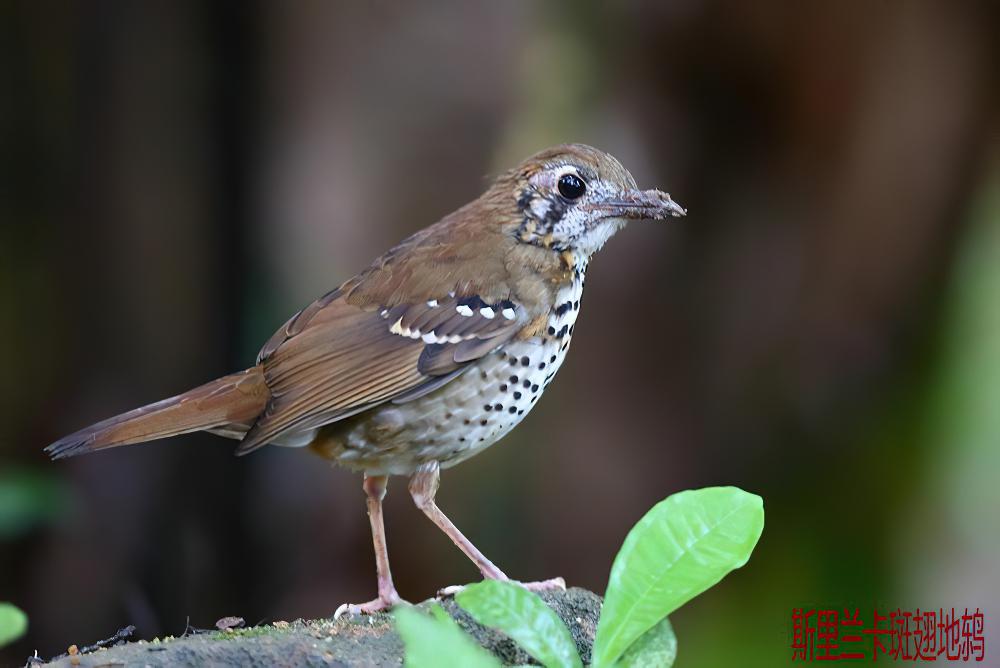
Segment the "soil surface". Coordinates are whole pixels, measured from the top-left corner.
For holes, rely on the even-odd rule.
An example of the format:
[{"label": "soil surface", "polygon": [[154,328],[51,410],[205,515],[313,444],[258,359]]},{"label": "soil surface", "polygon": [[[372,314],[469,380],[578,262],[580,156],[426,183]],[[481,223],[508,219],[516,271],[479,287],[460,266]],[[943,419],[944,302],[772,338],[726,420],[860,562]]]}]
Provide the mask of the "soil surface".
[{"label": "soil surface", "polygon": [[[46,665],[63,667],[134,666],[235,666],[243,667],[284,665],[364,667],[377,666],[401,666],[403,661],[403,644],[393,628],[390,614],[377,614],[370,616],[275,623],[257,627],[198,633],[184,637],[132,642],[88,653],[61,657]],[[589,663],[591,649],[601,605],[601,598],[587,590],[572,588],[566,591],[546,592],[540,595],[567,625],[585,662]],[[532,663],[531,658],[504,635],[477,624],[449,598],[440,603],[479,643],[509,665]]]}]

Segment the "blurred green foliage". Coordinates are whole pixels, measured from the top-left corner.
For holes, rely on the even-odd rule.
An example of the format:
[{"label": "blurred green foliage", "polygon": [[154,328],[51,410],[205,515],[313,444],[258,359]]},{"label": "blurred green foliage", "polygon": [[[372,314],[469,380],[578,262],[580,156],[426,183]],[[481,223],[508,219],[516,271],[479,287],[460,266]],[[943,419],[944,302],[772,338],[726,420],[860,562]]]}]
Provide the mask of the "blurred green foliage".
[{"label": "blurred green foliage", "polygon": [[28,626],[28,619],[24,612],[12,604],[4,602],[0,602],[0,648],[15,641],[26,633]]},{"label": "blurred green foliage", "polygon": [[25,468],[6,469],[0,475],[0,541],[16,538],[36,527],[52,521],[64,514],[67,507],[67,491],[63,482],[51,474],[47,474]]},{"label": "blurred green foliage", "polygon": [[[397,631],[403,639],[406,647],[405,665],[409,668],[426,668],[444,665],[451,665],[472,668],[493,668],[499,664],[495,658],[472,641],[440,606],[434,605],[429,616],[414,609],[405,607],[396,611],[395,616]],[[443,657],[447,657],[448,661],[443,664]]]}]

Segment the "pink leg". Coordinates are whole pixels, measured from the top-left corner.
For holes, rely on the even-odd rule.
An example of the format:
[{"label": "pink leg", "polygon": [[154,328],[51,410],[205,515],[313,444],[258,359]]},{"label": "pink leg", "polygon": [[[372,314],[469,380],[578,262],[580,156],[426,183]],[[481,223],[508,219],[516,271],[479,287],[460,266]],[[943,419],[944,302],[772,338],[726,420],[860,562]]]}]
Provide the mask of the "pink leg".
[{"label": "pink leg", "polygon": [[376,561],[378,592],[378,597],[364,604],[344,604],[339,607],[334,616],[338,619],[343,613],[358,614],[368,614],[389,609],[402,601],[394,586],[389,564],[382,512],[382,501],[386,495],[387,476],[366,476],[362,485],[367,497],[367,504],[371,527]]},{"label": "pink leg", "polygon": [[[420,467],[410,479],[409,490],[417,507],[452,540],[455,545],[478,567],[484,578],[506,581],[510,581],[509,577],[487,558],[454,524],[436,505],[435,498],[439,486],[440,472],[439,462],[434,461]],[[517,583],[531,590],[565,589],[565,582],[561,577],[539,582]],[[454,588],[449,587],[442,591],[446,593],[454,593]]]}]

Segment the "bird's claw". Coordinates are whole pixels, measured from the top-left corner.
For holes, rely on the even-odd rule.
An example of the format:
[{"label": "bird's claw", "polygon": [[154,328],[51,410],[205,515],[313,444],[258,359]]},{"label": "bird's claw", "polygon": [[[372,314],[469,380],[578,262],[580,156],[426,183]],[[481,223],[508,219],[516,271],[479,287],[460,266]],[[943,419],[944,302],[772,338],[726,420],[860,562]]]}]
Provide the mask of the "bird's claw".
[{"label": "bird's claw", "polygon": [[553,591],[555,590],[566,591],[566,583],[564,578],[560,577],[556,577],[550,579],[541,581],[524,583],[520,582],[516,583],[531,591],[537,592],[542,591]]},{"label": "bird's claw", "polygon": [[[558,590],[566,591],[566,583],[564,578],[560,577],[556,577],[547,580],[531,582],[523,582],[515,580],[504,580],[534,592]],[[438,590],[437,595],[437,599],[449,598],[454,596],[466,588],[467,585],[452,585]]]},{"label": "bird's claw", "polygon": [[466,585],[451,585],[438,590],[437,593],[437,598],[441,599],[453,597],[460,592],[465,589]]},{"label": "bird's claw", "polygon": [[404,602],[398,595],[393,596],[380,597],[362,604],[355,604],[345,603],[340,605],[334,613],[333,618],[337,620],[346,615],[353,617],[387,611]]}]

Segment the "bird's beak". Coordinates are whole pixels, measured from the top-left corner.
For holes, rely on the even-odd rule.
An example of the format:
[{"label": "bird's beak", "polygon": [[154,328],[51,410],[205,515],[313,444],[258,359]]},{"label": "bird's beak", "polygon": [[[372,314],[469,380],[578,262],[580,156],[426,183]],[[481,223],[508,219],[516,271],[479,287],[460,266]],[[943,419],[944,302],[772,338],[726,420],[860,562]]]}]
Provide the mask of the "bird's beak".
[{"label": "bird's beak", "polygon": [[671,199],[670,195],[658,190],[631,190],[623,192],[620,196],[599,202],[594,202],[589,205],[590,210],[601,211],[608,218],[660,220],[670,217],[681,217],[686,215],[686,210]]}]

